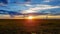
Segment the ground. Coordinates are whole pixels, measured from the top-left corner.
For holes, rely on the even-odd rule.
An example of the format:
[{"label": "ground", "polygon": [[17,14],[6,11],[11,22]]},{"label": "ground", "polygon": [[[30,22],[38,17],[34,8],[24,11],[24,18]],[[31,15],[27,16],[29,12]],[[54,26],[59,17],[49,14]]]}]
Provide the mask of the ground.
[{"label": "ground", "polygon": [[60,19],[29,19],[31,20],[27,19],[0,19],[0,34],[29,34],[33,33],[42,34],[60,34],[59,31],[60,33]]}]

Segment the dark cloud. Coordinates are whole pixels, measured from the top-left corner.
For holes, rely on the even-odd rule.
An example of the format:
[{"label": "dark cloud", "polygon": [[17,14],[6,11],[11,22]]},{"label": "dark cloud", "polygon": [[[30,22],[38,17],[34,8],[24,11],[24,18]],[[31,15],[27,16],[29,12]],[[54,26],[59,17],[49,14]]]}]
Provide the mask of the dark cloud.
[{"label": "dark cloud", "polygon": [[0,0],[0,4],[1,3],[7,4],[8,3],[7,0]]}]

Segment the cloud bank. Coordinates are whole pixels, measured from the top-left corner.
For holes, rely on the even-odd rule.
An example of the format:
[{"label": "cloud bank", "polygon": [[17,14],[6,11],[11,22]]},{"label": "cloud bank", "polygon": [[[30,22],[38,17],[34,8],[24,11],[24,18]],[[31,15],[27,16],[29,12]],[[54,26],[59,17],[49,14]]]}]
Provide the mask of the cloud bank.
[{"label": "cloud bank", "polygon": [[[43,10],[51,9],[60,8],[60,6],[56,6],[48,5],[42,5],[44,4],[40,5],[40,4],[35,5],[31,5],[27,4],[26,6],[29,6],[30,8],[26,10],[23,10],[22,13],[34,13],[38,12],[39,9],[40,11]],[[34,7],[31,7],[32,6]]]}]

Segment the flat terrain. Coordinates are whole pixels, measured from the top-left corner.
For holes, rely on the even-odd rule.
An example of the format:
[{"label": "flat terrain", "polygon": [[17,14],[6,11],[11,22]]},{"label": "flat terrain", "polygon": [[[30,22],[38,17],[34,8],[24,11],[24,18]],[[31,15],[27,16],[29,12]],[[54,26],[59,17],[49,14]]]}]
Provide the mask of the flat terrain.
[{"label": "flat terrain", "polygon": [[[33,15],[31,16],[35,19],[60,19],[60,15]],[[29,15],[23,16],[25,15],[14,15],[13,17],[9,15],[0,15],[0,19],[26,19],[30,16]]]},{"label": "flat terrain", "polygon": [[29,34],[33,33],[42,34],[60,34],[59,31],[60,33],[60,19],[29,19],[31,20],[27,19],[0,19],[0,34]]}]

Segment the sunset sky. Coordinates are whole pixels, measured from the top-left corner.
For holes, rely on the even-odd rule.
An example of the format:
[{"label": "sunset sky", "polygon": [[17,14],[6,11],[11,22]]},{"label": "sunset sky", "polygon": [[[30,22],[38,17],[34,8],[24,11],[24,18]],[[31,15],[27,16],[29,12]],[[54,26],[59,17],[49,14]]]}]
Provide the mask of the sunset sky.
[{"label": "sunset sky", "polygon": [[[16,12],[25,13],[60,13],[60,0],[10,0],[6,1],[4,0],[0,0],[0,10],[12,11]],[[8,2],[7,4],[3,4],[7,2]]]}]

